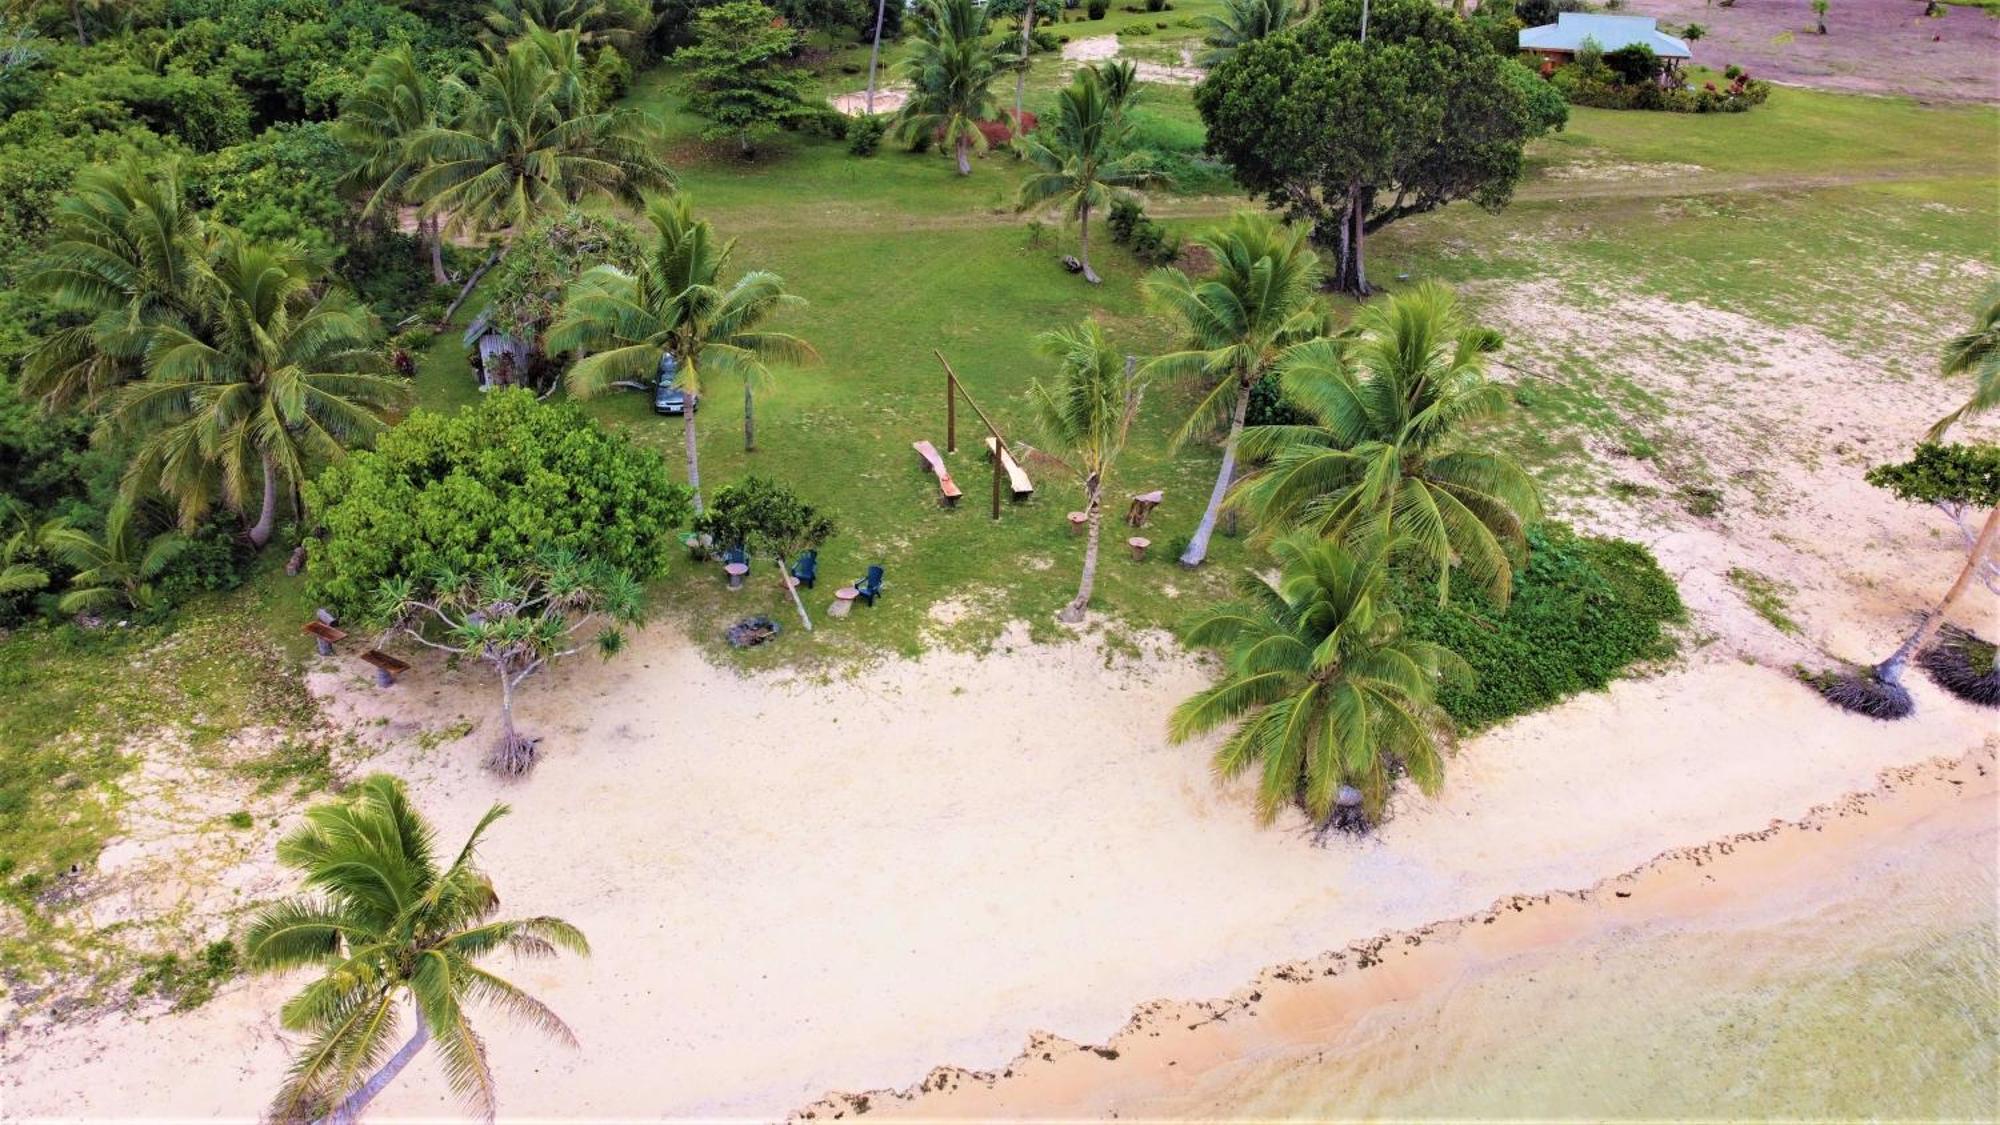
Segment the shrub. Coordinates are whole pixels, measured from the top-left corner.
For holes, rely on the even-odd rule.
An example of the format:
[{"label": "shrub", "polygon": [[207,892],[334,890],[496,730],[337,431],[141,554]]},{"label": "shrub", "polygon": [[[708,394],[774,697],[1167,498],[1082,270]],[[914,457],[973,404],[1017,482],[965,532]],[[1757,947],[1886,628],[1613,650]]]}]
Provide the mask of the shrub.
[{"label": "shrub", "polygon": [[1628,541],[1580,536],[1565,525],[1549,522],[1529,531],[1529,562],[1517,575],[1512,602],[1504,613],[1471,586],[1454,587],[1451,604],[1438,606],[1433,586],[1413,573],[1398,588],[1409,634],[1450,647],[1471,665],[1476,676],[1470,684],[1446,684],[1438,701],[1464,727],[1473,731],[1546,706],[1578,692],[1599,689],[1637,662],[1663,659],[1675,650],[1665,626],[1685,619],[1685,611],[1675,586],[1645,547]]},{"label": "shrub", "polygon": [[1031,33],[1031,45],[1035,51],[1046,53],[1059,50],[1061,43],[1057,33],[1045,27],[1038,27]]},{"label": "shrub", "polygon": [[1604,54],[1602,61],[1625,85],[1651,85],[1660,73],[1661,65],[1659,58],[1651,48],[1643,44],[1632,44]]},{"label": "shrub", "polygon": [[1165,9],[1165,0],[1145,0],[1145,10],[1150,13],[1159,13]]},{"label": "shrub", "polygon": [[1086,12],[1089,19],[1094,21],[1102,20],[1106,17],[1109,7],[1108,0],[1088,0]]},{"label": "shrub", "polygon": [[881,115],[864,115],[854,119],[848,129],[848,151],[855,156],[867,157],[875,154],[886,131],[886,125]]},{"label": "shrub", "polygon": [[1115,200],[1107,218],[1107,223],[1113,242],[1126,246],[1141,263],[1152,266],[1168,265],[1179,256],[1182,241],[1176,236],[1170,236],[1165,228],[1145,216],[1142,203],[1127,197]]}]

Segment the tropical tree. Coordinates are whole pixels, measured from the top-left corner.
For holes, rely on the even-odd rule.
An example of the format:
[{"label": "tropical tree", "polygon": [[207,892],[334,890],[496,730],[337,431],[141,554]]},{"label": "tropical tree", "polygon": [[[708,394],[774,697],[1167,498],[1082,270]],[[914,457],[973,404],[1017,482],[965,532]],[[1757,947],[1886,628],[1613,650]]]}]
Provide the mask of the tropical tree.
[{"label": "tropical tree", "polygon": [[1206,32],[1204,40],[1208,48],[1197,60],[1202,67],[1212,67],[1228,59],[1243,45],[1261,40],[1282,30],[1293,21],[1295,10],[1293,0],[1226,0],[1219,14],[1204,13],[1196,16],[1194,21]]},{"label": "tropical tree", "polygon": [[766,5],[754,0],[731,0],[703,9],[695,20],[696,43],[678,53],[677,60],[686,70],[687,108],[711,122],[702,132],[706,140],[734,139],[745,159],[753,155],[757,139],[817,116],[825,107],[808,104],[813,79],[792,61],[804,37]]},{"label": "tropical tree", "polygon": [[911,53],[900,64],[900,73],[912,86],[910,97],[894,116],[894,133],[905,141],[931,138],[954,151],[960,176],[971,174],[970,152],[987,143],[977,124],[998,114],[998,103],[992,87],[998,76],[1018,65],[1018,60],[1003,43],[988,42],[992,15],[975,0],[925,0],[916,17]]},{"label": "tropical tree", "polygon": [[1065,217],[1079,222],[1080,254],[1084,278],[1093,285],[1102,283],[1089,259],[1089,223],[1092,212],[1106,209],[1122,190],[1157,183],[1166,178],[1153,168],[1146,153],[1128,151],[1129,127],[1123,106],[1096,69],[1085,67],[1058,96],[1056,113],[1033,134],[1017,142],[1022,153],[1034,168],[1018,188],[1017,206],[1023,210],[1053,201],[1059,203]]},{"label": "tropical tree", "polygon": [[121,389],[110,419],[113,427],[139,438],[124,478],[128,495],[157,490],[178,505],[183,525],[191,528],[218,498],[246,517],[256,493],[254,522],[246,534],[260,548],[274,531],[281,492],[294,497],[312,467],[339,459],[351,447],[367,443],[385,426],[384,412],[404,399],[406,384],[383,373],[377,326],[371,314],[339,288],[321,288],[319,278],[295,252],[262,246],[234,232],[224,232],[200,290],[200,324],[163,323],[153,330],[146,354],[146,378]]},{"label": "tropical tree", "polygon": [[[0,498],[0,513],[9,521],[4,533],[0,535],[0,600],[41,590],[50,584],[51,577],[43,563],[43,541],[46,531],[37,528],[32,522],[27,508],[7,498]],[[63,526],[52,521],[50,528]]]},{"label": "tropical tree", "polygon": [[610,45],[622,51],[631,49],[651,23],[651,10],[644,0],[493,0],[479,39],[490,47],[501,47],[538,29],[576,32],[582,46],[592,49]]},{"label": "tropical tree", "polygon": [[675,177],[656,154],[659,146],[649,119],[631,110],[599,108],[575,65],[552,65],[551,58],[575,58],[576,32],[539,32],[497,51],[489,50],[472,87],[449,79],[445,97],[463,100],[467,108],[457,121],[422,132],[413,143],[413,157],[423,165],[406,189],[422,201],[425,215],[442,217],[445,233],[523,230],[533,219],[595,196],[637,205],[645,192],[672,187]]},{"label": "tropical tree", "polygon": [[1195,239],[1215,262],[1215,273],[1196,281],[1177,268],[1158,269],[1143,282],[1148,297],[1174,314],[1181,323],[1184,348],[1154,358],[1145,367],[1146,373],[1198,377],[1208,388],[1174,439],[1177,446],[1200,434],[1226,427],[1222,462],[1204,514],[1180,561],[1187,567],[1199,566],[1205,558],[1217,518],[1232,482],[1252,389],[1299,346],[1325,337],[1330,330],[1329,314],[1316,295],[1322,273],[1305,229],[1285,226],[1267,215],[1241,211],[1227,224]]},{"label": "tropical tree", "polygon": [[2000,407],[2000,286],[1991,291],[1977,310],[1973,327],[1949,340],[1943,351],[1942,368],[1946,376],[1970,375],[1974,381],[1973,393],[1967,402],[1941,419],[1926,435],[1926,441],[1939,442],[1947,430],[1961,420]]},{"label": "tropical tree", "polygon": [[[665,352],[676,357],[678,384],[691,395],[699,395],[708,368],[735,375],[743,380],[745,450],[755,450],[753,384],[770,378],[770,363],[805,363],[818,359],[813,347],[797,337],[767,330],[763,325],[780,310],[804,305],[803,299],[787,292],[779,274],[760,270],[747,272],[732,282],[722,280],[735,241],[719,243],[709,222],[694,218],[691,199],[685,196],[651,201],[646,212],[658,240],[635,272],[603,265],[587,271],[570,289],[561,315],[546,342],[551,353],[576,349],[590,353],[569,368],[566,385],[571,394],[588,398],[619,382],[652,379]],[[695,512],[702,509],[696,436],[696,409],[684,412],[685,453]]]},{"label": "tropical tree", "polygon": [[[438,86],[420,67],[413,48],[402,43],[375,57],[354,91],[343,102],[333,128],[336,139],[353,154],[354,163],[342,181],[348,188],[364,192],[363,217],[374,218],[387,207],[418,201],[408,188],[423,167],[415,143],[436,127],[444,116]],[[430,212],[419,219],[420,231],[429,249],[434,282],[442,284],[450,280],[444,266],[439,215]]]},{"label": "tropical tree", "polygon": [[[450,1085],[474,1113],[493,1118],[496,1083],[469,1009],[476,1004],[496,1008],[570,1046],[576,1037],[548,1006],[478,963],[500,949],[528,958],[547,958],[561,951],[587,956],[588,942],[577,928],[553,916],[495,919],[500,900],[490,878],[476,866],[476,850],[487,830],[510,811],[504,803],[491,806],[447,865],[440,863],[434,829],[411,804],[400,780],[380,773],[366,778],[340,799],[309,809],[302,825],[278,842],[278,859],[302,877],[305,893],[260,909],[246,935],[246,962],[261,971],[319,968],[324,974],[301,990],[279,1012],[282,1027],[308,1036],[271,1108],[272,1120],[352,1123],[423,1047],[434,1041]],[[391,1054],[407,1005],[414,1025],[409,1039]]]},{"label": "tropical tree", "polygon": [[117,166],[88,168],[78,175],[76,190],[56,205],[52,242],[26,278],[26,287],[45,296],[74,322],[45,334],[29,357],[23,373],[22,392],[52,408],[76,404],[94,405],[108,392],[142,373],[141,360],[157,326],[187,324],[194,318],[210,237],[195,207],[187,200],[177,166],[169,164],[155,176],[129,159]]},{"label": "tropical tree", "polygon": [[1123,449],[1143,390],[1135,371],[1135,361],[1112,347],[1094,317],[1069,328],[1044,333],[1036,339],[1039,350],[1058,361],[1057,379],[1051,383],[1035,382],[1029,393],[1042,434],[1051,448],[1040,452],[1076,476],[1083,489],[1088,520],[1086,545],[1078,594],[1057,614],[1065,623],[1082,621],[1092,595],[1098,561],[1103,496],[1112,468]]},{"label": "tropical tree", "polygon": [[1987,513],[1977,533],[1968,533],[1968,557],[1952,585],[1892,655],[1873,668],[1874,678],[1900,692],[1900,676],[1909,659],[1929,642],[1944,622],[1950,610],[1980,574],[1988,569],[2000,543],[2000,445],[1937,444],[1928,442],[1918,447],[1911,461],[1875,467],[1867,475],[1868,482],[1887,489],[1903,500],[1941,507],[1963,528],[1964,513],[1983,510]]},{"label": "tropical tree", "polygon": [[141,610],[153,608],[159,600],[152,584],[189,544],[188,539],[155,513],[149,505],[121,496],[108,511],[103,532],[97,535],[58,521],[40,531],[41,548],[75,573],[56,607],[65,614],[93,612],[120,606]]},{"label": "tropical tree", "polygon": [[1362,311],[1350,338],[1319,340],[1292,350],[1280,368],[1281,385],[1288,402],[1308,419],[1303,424],[1253,427],[1245,433],[1245,456],[1269,462],[1240,485],[1234,497],[1269,528],[1290,525],[1351,542],[1392,535],[1437,575],[1440,602],[1448,598],[1451,573],[1461,569],[1504,607],[1510,598],[1513,571],[1525,561],[1527,527],[1541,513],[1536,485],[1518,463],[1504,454],[1467,442],[1465,428],[1504,409],[1509,396],[1484,375],[1485,358],[1500,346],[1499,334],[1470,322],[1449,287],[1427,283]]},{"label": "tropical tree", "polygon": [[[569,551],[549,550],[527,565],[497,566],[479,574],[441,569],[421,581],[405,578],[384,581],[378,591],[374,615],[394,632],[460,660],[478,660],[493,669],[501,690],[501,730],[488,764],[510,776],[526,773],[535,763],[537,740],[521,737],[514,724],[514,696],[526,678],[589,645],[607,660],[623,649],[624,640],[618,626],[638,624],[643,618],[643,588],[631,575]],[[599,629],[588,639],[579,635],[594,625]]]},{"label": "tropical tree", "polygon": [[1220,682],[1183,702],[1170,717],[1169,735],[1177,743],[1222,726],[1233,727],[1216,751],[1213,768],[1226,779],[1257,769],[1260,813],[1266,822],[1294,802],[1323,824],[1331,817],[1346,787],[1357,792],[1367,816],[1377,818],[1388,794],[1393,770],[1400,767],[1428,794],[1436,792],[1442,781],[1442,756],[1453,740],[1450,720],[1434,700],[1442,676],[1464,672],[1462,661],[1445,648],[1406,637],[1389,591],[1386,552],[1355,552],[1344,544],[1298,532],[1273,544],[1279,576],[1245,575],[1240,600],[1202,617],[1186,634],[1189,643],[1220,650],[1226,668]]},{"label": "tropical tree", "polygon": [[774,560],[806,631],[814,627],[795,583],[789,581],[791,562],[804,552],[821,547],[836,532],[833,521],[781,483],[754,475],[718,490],[712,503],[695,522],[695,530],[709,537],[709,541],[727,547],[742,547],[749,555],[766,554]]}]

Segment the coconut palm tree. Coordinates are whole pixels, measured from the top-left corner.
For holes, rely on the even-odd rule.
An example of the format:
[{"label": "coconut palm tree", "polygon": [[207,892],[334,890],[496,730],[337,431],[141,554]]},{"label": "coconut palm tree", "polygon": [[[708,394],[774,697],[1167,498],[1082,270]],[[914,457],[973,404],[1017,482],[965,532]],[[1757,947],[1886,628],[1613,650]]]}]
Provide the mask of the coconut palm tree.
[{"label": "coconut palm tree", "polygon": [[1044,333],[1037,338],[1037,348],[1060,363],[1054,383],[1034,383],[1029,394],[1041,431],[1052,448],[1041,453],[1074,474],[1083,488],[1088,525],[1086,545],[1078,594],[1058,613],[1061,620],[1072,623],[1083,621],[1092,594],[1098,560],[1103,495],[1112,469],[1124,446],[1143,391],[1131,360],[1110,345],[1097,321],[1091,317],[1070,328]]},{"label": "coconut palm tree", "polygon": [[[408,188],[423,166],[416,153],[415,141],[436,127],[443,116],[437,84],[421,70],[412,48],[403,43],[374,58],[358,86],[343,102],[333,129],[335,138],[353,154],[355,162],[343,180],[345,186],[365,193],[363,217],[374,218],[386,207],[417,201]],[[449,280],[444,267],[439,217],[434,213],[419,218],[420,231],[429,249],[434,282],[442,284]]]},{"label": "coconut palm tree", "polygon": [[404,382],[382,374],[377,326],[367,310],[338,288],[319,289],[319,280],[296,252],[262,246],[232,231],[220,238],[202,293],[201,325],[164,324],[155,329],[147,349],[146,378],[122,388],[110,419],[114,427],[139,439],[124,478],[128,495],[157,490],[177,503],[184,526],[191,526],[219,499],[246,516],[256,492],[256,519],[246,535],[259,548],[273,533],[281,490],[294,497],[312,465],[339,458],[384,428],[384,411],[403,402]]},{"label": "coconut palm tree", "polygon": [[632,47],[650,20],[651,12],[642,0],[493,0],[479,40],[495,49],[529,34],[532,30],[574,31],[584,47],[594,49],[608,45],[623,51]]},{"label": "coconut palm tree", "polygon": [[1244,481],[1233,497],[1269,528],[1294,524],[1319,535],[1347,539],[1393,534],[1437,574],[1440,601],[1448,597],[1451,574],[1458,569],[1477,582],[1504,608],[1510,596],[1513,571],[1525,559],[1527,526],[1541,514],[1537,488],[1517,461],[1467,440],[1466,426],[1504,410],[1508,395],[1484,375],[1485,359],[1500,343],[1499,335],[1468,320],[1449,287],[1429,282],[1362,311],[1350,339],[1318,341],[1292,351],[1279,374],[1287,399],[1310,419],[1302,425],[1254,427],[1245,434],[1245,456],[1269,463]]},{"label": "coconut palm tree", "polygon": [[977,124],[998,114],[998,103],[992,87],[998,77],[1019,64],[1003,43],[988,42],[992,19],[985,6],[973,0],[925,0],[917,14],[910,53],[898,67],[912,88],[910,96],[894,117],[895,134],[906,141],[931,136],[954,152],[960,176],[971,173],[970,153],[987,143]]},{"label": "coconut palm tree", "polygon": [[52,242],[26,278],[26,288],[43,295],[76,322],[54,329],[41,339],[25,365],[21,390],[52,408],[76,404],[94,405],[108,392],[141,373],[141,360],[154,328],[163,324],[185,325],[193,318],[210,237],[195,207],[186,199],[177,166],[170,164],[154,176],[130,159],[116,166],[88,168],[79,174],[75,191],[56,206]]},{"label": "coconut palm tree", "polygon": [[[246,961],[257,970],[323,969],[322,974],[285,1004],[279,1018],[285,1029],[308,1036],[270,1110],[273,1121],[352,1122],[426,1044],[435,1043],[448,1082],[471,1110],[491,1121],[495,1108],[495,1080],[468,1009],[474,1005],[494,1007],[568,1045],[576,1044],[570,1029],[543,1003],[478,963],[496,950],[539,959],[564,951],[587,956],[588,944],[576,927],[550,916],[495,920],[499,899],[490,878],[476,866],[476,849],[487,829],[510,811],[505,804],[492,805],[448,864],[440,865],[433,829],[411,805],[399,779],[379,774],[366,778],[341,799],[309,809],[304,824],[278,842],[278,859],[303,877],[306,893],[259,910],[246,935]],[[414,1019],[409,1039],[391,1054],[406,1006]]]},{"label": "coconut palm tree", "polygon": [[1176,743],[1223,726],[1233,728],[1216,751],[1213,768],[1225,779],[1258,769],[1259,811],[1266,822],[1294,801],[1321,823],[1331,817],[1343,786],[1358,790],[1367,816],[1377,817],[1387,795],[1393,768],[1405,769],[1425,793],[1434,793],[1442,782],[1442,754],[1451,744],[1451,723],[1434,700],[1442,676],[1464,672],[1463,662],[1443,647],[1405,637],[1388,590],[1386,552],[1354,552],[1341,543],[1297,532],[1273,544],[1278,578],[1247,574],[1241,584],[1241,600],[1204,616],[1187,632],[1188,643],[1220,650],[1226,668],[1220,682],[1183,702],[1170,717],[1169,735]]},{"label": "coconut palm tree", "polygon": [[1939,442],[1949,428],[1964,419],[2000,407],[2000,287],[1995,287],[1977,310],[1973,327],[1949,340],[1944,349],[1942,363],[1943,373],[1948,376],[1969,375],[1974,379],[1973,393],[1967,402],[1941,419],[1927,434],[1926,441]]},{"label": "coconut palm tree", "polygon": [[1216,263],[1215,273],[1196,281],[1175,267],[1156,270],[1143,282],[1148,298],[1175,314],[1182,324],[1185,348],[1155,358],[1146,365],[1146,374],[1191,375],[1205,382],[1207,391],[1174,439],[1177,446],[1198,435],[1226,425],[1222,462],[1203,517],[1180,560],[1187,567],[1203,562],[1222,505],[1232,481],[1252,388],[1298,346],[1325,337],[1331,329],[1328,311],[1316,296],[1322,270],[1306,229],[1289,227],[1262,213],[1238,212],[1229,223],[1195,239]]},{"label": "coconut palm tree", "polygon": [[1083,68],[1058,96],[1056,112],[1036,133],[1017,142],[1020,150],[1034,168],[1018,187],[1017,206],[1022,210],[1056,201],[1065,216],[1079,222],[1080,252],[1084,278],[1093,285],[1102,283],[1089,259],[1089,222],[1093,211],[1105,210],[1122,191],[1163,181],[1165,177],[1152,167],[1148,154],[1128,151],[1129,127],[1122,109],[1095,68]]},{"label": "coconut palm tree", "polygon": [[60,522],[52,521],[39,530],[31,521],[27,507],[10,499],[0,497],[0,517],[7,519],[8,527],[4,534],[0,534],[0,598],[35,592],[49,585],[51,577],[43,563],[43,541],[49,530],[63,526]]},{"label": "coconut palm tree", "polygon": [[658,144],[649,120],[633,111],[595,107],[580,74],[570,65],[552,65],[551,58],[575,59],[575,31],[536,34],[488,54],[472,87],[448,80],[445,96],[463,98],[467,108],[457,121],[431,129],[416,137],[411,153],[422,166],[407,186],[409,194],[422,200],[425,215],[442,217],[445,233],[524,230],[535,218],[595,196],[637,205],[645,192],[672,187],[675,177],[656,155]]},{"label": "coconut palm tree", "polygon": [[[769,271],[750,271],[730,283],[722,279],[735,242],[718,242],[710,223],[694,218],[691,198],[653,199],[645,212],[658,237],[654,246],[635,273],[607,265],[590,269],[571,286],[545,344],[553,354],[576,349],[590,353],[570,367],[566,388],[577,397],[591,397],[619,382],[642,382],[654,377],[664,352],[676,357],[678,384],[691,396],[699,395],[706,372],[717,370],[743,379],[745,450],[755,449],[753,385],[770,377],[769,363],[812,363],[818,356],[809,344],[794,336],[766,330],[763,325],[780,310],[804,305],[804,300],[786,291],[782,277]],[[695,512],[702,510],[696,435],[696,409],[684,412],[684,445]]]},{"label": "coconut palm tree", "polygon": [[93,612],[120,606],[144,610],[159,602],[152,584],[190,543],[149,505],[122,496],[110,507],[102,534],[96,535],[58,521],[40,531],[40,547],[74,572],[68,590],[59,600],[56,607],[65,614]]},{"label": "coconut palm tree", "polygon": [[1264,39],[1281,31],[1293,20],[1295,13],[1293,0],[1226,0],[1220,14],[1201,14],[1194,17],[1198,26],[1205,30],[1205,39],[1208,49],[1198,57],[1198,64],[1204,67],[1213,67],[1228,59],[1242,46]]}]

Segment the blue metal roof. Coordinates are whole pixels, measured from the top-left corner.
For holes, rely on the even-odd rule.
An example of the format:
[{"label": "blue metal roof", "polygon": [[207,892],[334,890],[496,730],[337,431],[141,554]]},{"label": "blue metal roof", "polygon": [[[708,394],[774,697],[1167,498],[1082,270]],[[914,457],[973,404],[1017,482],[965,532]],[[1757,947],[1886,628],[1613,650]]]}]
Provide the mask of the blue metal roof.
[{"label": "blue metal roof", "polygon": [[1586,39],[1594,40],[1602,50],[1609,52],[1635,44],[1648,45],[1659,57],[1689,59],[1692,53],[1684,41],[1658,32],[1656,20],[1651,17],[1559,12],[1557,24],[1520,30],[1518,41],[1520,49],[1575,52]]}]

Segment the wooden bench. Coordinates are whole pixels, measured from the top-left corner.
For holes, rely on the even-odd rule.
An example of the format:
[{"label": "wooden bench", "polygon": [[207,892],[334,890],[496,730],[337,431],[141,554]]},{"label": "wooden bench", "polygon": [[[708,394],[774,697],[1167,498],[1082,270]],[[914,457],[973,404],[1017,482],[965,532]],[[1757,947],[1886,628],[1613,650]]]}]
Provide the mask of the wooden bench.
[{"label": "wooden bench", "polygon": [[1135,528],[1145,528],[1150,512],[1163,501],[1164,494],[1161,489],[1132,496],[1127,516],[1128,524]]},{"label": "wooden bench", "polygon": [[1014,498],[1018,500],[1033,494],[1034,488],[1028,476],[1009,451],[1000,449],[997,440],[990,435],[984,439],[990,458],[997,455],[1009,478]]},{"label": "wooden bench", "polygon": [[392,686],[397,676],[409,670],[411,666],[406,662],[379,650],[371,648],[361,653],[361,659],[377,668],[377,685],[384,688]]},{"label": "wooden bench", "polygon": [[948,506],[954,505],[963,493],[953,480],[943,460],[931,442],[926,440],[913,442],[913,446],[924,466],[937,477],[941,491],[943,503]]},{"label": "wooden bench", "polygon": [[333,644],[347,638],[347,633],[326,621],[316,618],[303,626],[302,632],[315,637],[317,653],[321,656],[329,656],[333,654]]}]

